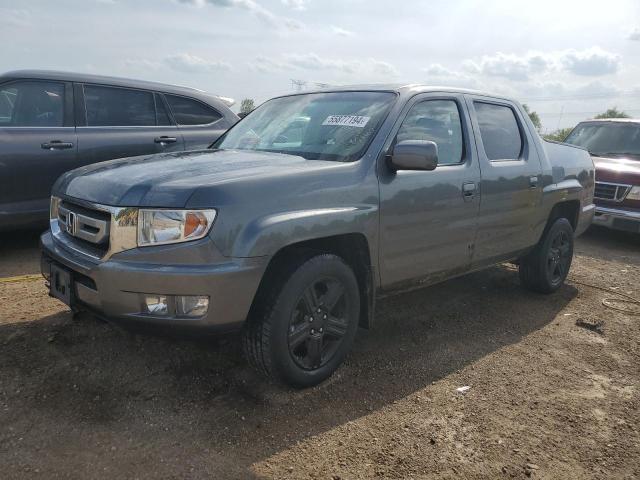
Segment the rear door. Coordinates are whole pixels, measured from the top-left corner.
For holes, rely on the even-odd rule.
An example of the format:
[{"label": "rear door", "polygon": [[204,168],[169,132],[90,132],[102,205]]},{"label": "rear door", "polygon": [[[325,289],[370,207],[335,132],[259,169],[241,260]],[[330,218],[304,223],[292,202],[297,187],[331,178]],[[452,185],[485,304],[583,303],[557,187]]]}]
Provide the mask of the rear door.
[{"label": "rear door", "polygon": [[534,145],[532,135],[525,123],[520,110],[513,102],[478,96],[467,96],[468,107],[471,113],[482,177],[480,188],[482,198],[478,219],[478,227],[473,258],[473,266],[480,266],[511,258],[513,254],[531,246],[540,219],[537,213],[541,207],[542,193],[542,169],[540,160]]},{"label": "rear door", "polygon": [[77,102],[76,106],[80,123],[77,129],[79,157],[84,165],[117,158],[184,150],[184,143],[181,133],[170,118],[166,105],[159,94],[150,91],[101,85],[83,84],[75,84]]},{"label": "rear door", "polygon": [[379,174],[380,202],[380,260],[381,280],[385,287],[409,281],[423,280],[430,282],[469,270],[480,197],[477,192],[480,175],[469,119],[462,94],[420,94],[409,102],[400,117],[401,121],[385,147],[385,152],[390,152],[395,143],[405,140],[430,140],[438,144],[438,167],[432,171],[405,171],[391,172],[385,161],[380,165]]},{"label": "rear door", "polygon": [[228,129],[228,125],[224,120],[223,115],[211,106],[193,98],[170,94],[165,94],[164,96],[168,103],[176,123],[177,123],[185,141],[185,150],[192,150],[205,149]]},{"label": "rear door", "polygon": [[0,222],[16,226],[46,219],[51,187],[59,176],[77,165],[77,142],[73,116],[73,91],[70,83],[61,81],[33,80],[14,80],[0,85],[0,218]]}]

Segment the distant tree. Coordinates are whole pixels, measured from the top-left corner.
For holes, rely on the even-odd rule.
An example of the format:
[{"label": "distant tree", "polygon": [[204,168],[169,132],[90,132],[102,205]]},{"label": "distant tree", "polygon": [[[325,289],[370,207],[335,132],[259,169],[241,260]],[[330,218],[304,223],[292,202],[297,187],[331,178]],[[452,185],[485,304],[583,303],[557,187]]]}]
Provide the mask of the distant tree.
[{"label": "distant tree", "polygon": [[594,118],[598,119],[621,118],[630,118],[630,115],[629,115],[623,111],[618,110],[617,107],[613,107],[611,108],[610,108],[604,112],[594,117]]},{"label": "distant tree", "polygon": [[530,111],[530,109],[528,105],[523,103],[523,107],[537,130],[540,130],[542,126],[541,121],[538,114],[534,111]]},{"label": "distant tree", "polygon": [[240,112],[246,115],[247,114],[251,112],[255,107],[254,103],[254,99],[247,98],[242,100]]},{"label": "distant tree", "polygon": [[542,136],[547,140],[555,141],[560,142],[564,142],[566,138],[573,129],[573,127],[563,128],[559,129],[547,134]]}]

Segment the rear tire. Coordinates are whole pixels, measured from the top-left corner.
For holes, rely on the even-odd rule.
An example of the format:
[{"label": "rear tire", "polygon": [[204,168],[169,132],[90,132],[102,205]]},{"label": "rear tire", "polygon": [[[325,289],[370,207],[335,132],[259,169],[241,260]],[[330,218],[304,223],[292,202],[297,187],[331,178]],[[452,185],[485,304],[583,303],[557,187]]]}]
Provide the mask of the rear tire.
[{"label": "rear tire", "polygon": [[281,267],[265,282],[250,313],[243,336],[243,343],[246,357],[254,368],[276,381],[296,387],[308,387],[318,384],[330,376],[341,364],[351,348],[357,331],[360,308],[360,298],[357,280],[352,270],[340,257],[330,254],[320,254],[300,260],[286,267]]},{"label": "rear tire", "polygon": [[555,220],[547,230],[534,250],[520,260],[519,274],[522,285],[526,288],[533,291],[546,294],[553,293],[561,287],[567,276],[572,262],[574,242],[574,232],[570,222],[565,218],[560,218]]}]

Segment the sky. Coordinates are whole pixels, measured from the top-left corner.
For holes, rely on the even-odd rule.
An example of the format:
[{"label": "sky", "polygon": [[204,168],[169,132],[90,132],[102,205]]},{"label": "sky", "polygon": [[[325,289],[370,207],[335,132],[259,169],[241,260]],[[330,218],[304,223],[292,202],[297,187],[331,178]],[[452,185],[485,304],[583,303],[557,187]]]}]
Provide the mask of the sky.
[{"label": "sky", "polygon": [[252,97],[258,104],[276,95],[317,88],[318,84],[415,83],[471,88],[514,97],[539,113],[545,132],[569,126],[614,106],[640,118],[640,0],[539,0],[532,2],[497,0],[264,0],[0,0],[0,72],[26,68],[52,69],[130,77],[191,86],[238,100]]}]

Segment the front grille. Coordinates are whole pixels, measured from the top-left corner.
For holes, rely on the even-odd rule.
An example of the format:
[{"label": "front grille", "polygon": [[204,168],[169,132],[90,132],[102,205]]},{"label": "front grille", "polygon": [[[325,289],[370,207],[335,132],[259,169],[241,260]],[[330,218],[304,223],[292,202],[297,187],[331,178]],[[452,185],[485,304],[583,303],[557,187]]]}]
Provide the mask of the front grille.
[{"label": "front grille", "polygon": [[109,244],[111,220],[111,216],[110,212],[103,211],[90,208],[68,201],[62,201],[59,207],[58,224],[60,231],[60,236],[70,247],[74,249],[96,258],[102,258],[109,249]]},{"label": "front grille", "polygon": [[631,188],[630,185],[602,182],[596,182],[595,185],[594,197],[598,199],[607,200],[618,202],[621,202],[625,199]]}]

